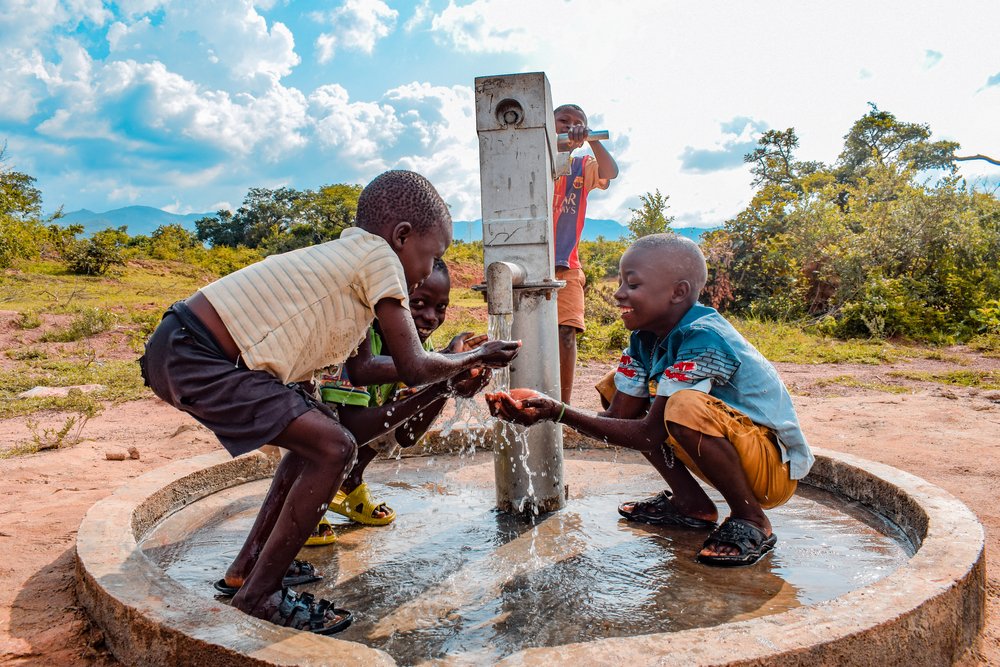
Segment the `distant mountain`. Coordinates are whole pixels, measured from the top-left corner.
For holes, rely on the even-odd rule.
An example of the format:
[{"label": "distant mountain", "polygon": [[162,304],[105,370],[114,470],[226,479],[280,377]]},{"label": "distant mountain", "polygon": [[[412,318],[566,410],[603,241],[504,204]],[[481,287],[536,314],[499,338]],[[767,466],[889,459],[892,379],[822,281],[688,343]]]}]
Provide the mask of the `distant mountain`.
[{"label": "distant mountain", "polygon": [[[84,228],[84,234],[88,236],[99,230],[126,226],[129,236],[149,235],[159,227],[171,224],[178,224],[192,232],[196,231],[194,222],[203,217],[215,215],[215,213],[172,214],[157,208],[142,206],[129,206],[100,213],[83,209],[64,214],[59,223],[64,226],[80,223]],[[628,229],[615,220],[587,218],[582,236],[583,240],[594,241],[600,236],[608,240],[621,240],[628,234]],[[481,220],[453,222],[453,239],[468,242],[482,240]],[[702,234],[715,228],[703,228],[688,227],[674,229],[676,233],[699,241]]]},{"label": "distant mountain", "polygon": [[195,231],[195,221],[212,213],[199,213],[182,215],[169,213],[160,209],[146,206],[130,206],[99,213],[83,209],[64,214],[59,223],[64,226],[75,224],[83,224],[85,236],[105,229],[126,226],[129,236],[149,235],[159,227],[172,224],[178,224],[191,232]]},{"label": "distant mountain", "polygon": [[[600,236],[607,240],[620,240],[628,236],[628,229],[616,221],[609,219],[596,219],[586,218],[582,236],[583,240],[594,241]],[[472,221],[453,221],[453,239],[466,242],[482,240],[482,234],[481,220]],[[706,228],[686,227],[673,229],[676,233],[696,241],[700,241],[701,236],[706,232],[716,229],[718,227]]]}]

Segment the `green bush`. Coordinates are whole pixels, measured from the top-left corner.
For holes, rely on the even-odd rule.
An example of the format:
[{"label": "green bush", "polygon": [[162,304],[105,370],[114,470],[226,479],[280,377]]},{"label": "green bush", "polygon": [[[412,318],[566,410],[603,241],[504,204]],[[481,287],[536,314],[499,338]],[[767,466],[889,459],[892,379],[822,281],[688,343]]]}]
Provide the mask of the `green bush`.
[{"label": "green bush", "polygon": [[125,226],[117,229],[108,229],[95,232],[89,239],[79,240],[69,245],[66,249],[64,258],[72,272],[85,275],[103,275],[113,266],[119,266],[125,263],[123,251],[129,241]]},{"label": "green bush", "polygon": [[48,332],[41,337],[42,342],[70,342],[79,340],[102,333],[110,329],[115,324],[116,318],[111,312],[97,308],[85,308],[75,316],[67,327]]},{"label": "green bush", "polygon": [[38,312],[31,310],[27,310],[22,312],[21,312],[15,322],[17,327],[24,330],[38,328],[43,323]]}]

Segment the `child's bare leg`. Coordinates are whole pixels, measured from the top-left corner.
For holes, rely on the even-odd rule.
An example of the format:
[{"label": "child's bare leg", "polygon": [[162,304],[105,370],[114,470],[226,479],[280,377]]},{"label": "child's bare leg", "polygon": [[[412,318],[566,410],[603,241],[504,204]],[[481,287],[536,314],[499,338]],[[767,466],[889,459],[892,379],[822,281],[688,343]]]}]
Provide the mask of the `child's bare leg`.
[{"label": "child's bare leg", "polygon": [[559,339],[560,371],[561,399],[564,403],[571,403],[572,388],[577,357],[577,335],[578,331],[575,327],[564,325],[558,325]]},{"label": "child's bare leg", "polygon": [[[658,448],[650,452],[642,452],[645,457],[661,475],[671,489],[673,496],[670,502],[677,511],[686,516],[711,521],[716,521],[718,517],[718,512],[714,502],[710,499],[701,486],[693,476],[680,461],[675,460],[672,467],[668,467],[663,448]],[[630,509],[626,504],[623,508]]]},{"label": "child's bare leg", "polygon": [[[288,567],[317,524],[335,490],[339,488],[356,455],[357,446],[352,435],[339,423],[314,409],[296,418],[273,442],[291,451],[285,456],[290,459],[287,472],[299,471],[288,487],[272,487],[277,497],[265,500],[281,505],[269,534],[262,535],[268,521],[262,521],[261,534],[248,536],[248,540],[262,540],[262,548],[241,589],[233,599],[233,606],[253,616],[268,618],[273,614],[280,599],[282,580]],[[284,490],[284,499],[279,498]]]},{"label": "child's bare leg", "polygon": [[[753,492],[736,450],[727,438],[710,436],[668,420],[667,425],[669,433],[684,449],[708,480],[723,496],[729,505],[732,517],[745,520],[757,526],[768,536],[772,533],[771,525]],[[710,548],[703,549],[700,555],[739,555],[739,550],[735,547],[718,544]]]},{"label": "child's bare leg", "polygon": [[365,445],[358,448],[357,461],[348,474],[341,488],[348,494],[355,489],[362,483],[365,470],[370,463],[377,455],[375,448],[369,445]]},{"label": "child's bare leg", "polygon": [[225,573],[225,583],[230,586],[241,587],[255,564],[267,538],[271,534],[292,483],[297,479],[308,460],[303,457],[289,454],[284,456],[279,463],[267,494],[250,532],[237,556]]}]

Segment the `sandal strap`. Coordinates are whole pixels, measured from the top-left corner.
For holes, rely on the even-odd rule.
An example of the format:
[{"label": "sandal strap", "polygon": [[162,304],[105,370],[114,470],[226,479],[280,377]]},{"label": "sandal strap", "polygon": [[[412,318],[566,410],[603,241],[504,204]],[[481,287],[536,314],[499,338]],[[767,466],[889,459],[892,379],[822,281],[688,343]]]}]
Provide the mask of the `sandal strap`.
[{"label": "sandal strap", "polygon": [[709,545],[713,543],[721,545],[729,545],[737,548],[742,552],[750,551],[756,549],[767,540],[767,536],[758,528],[745,520],[729,518],[711,532],[704,544]]}]

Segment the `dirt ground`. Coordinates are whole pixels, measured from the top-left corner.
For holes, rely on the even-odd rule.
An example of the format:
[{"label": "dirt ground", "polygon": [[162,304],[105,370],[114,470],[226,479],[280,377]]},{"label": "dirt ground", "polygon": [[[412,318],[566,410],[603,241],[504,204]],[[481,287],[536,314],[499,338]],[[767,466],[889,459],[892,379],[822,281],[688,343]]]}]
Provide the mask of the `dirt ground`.
[{"label": "dirt ground", "polygon": [[[86,425],[83,442],[73,447],[0,461],[0,536],[0,663],[16,665],[115,665],[103,646],[100,633],[91,628],[75,602],[73,564],[76,531],[88,508],[128,480],[175,459],[206,453],[219,447],[213,436],[184,415],[152,398],[110,407]],[[980,357],[958,347],[943,355],[948,361],[916,360],[891,366],[803,365],[777,364],[792,392],[807,436],[814,446],[848,453],[903,469],[937,484],[964,501],[979,516],[987,533],[987,625],[976,646],[959,663],[963,665],[1000,665],[1000,503],[995,502],[1000,485],[1000,392],[890,379],[891,370],[1000,369],[1000,360]],[[594,363],[579,370],[576,403],[596,408],[596,395],[589,389],[605,368]],[[31,438],[24,418],[0,420],[0,448],[7,448]],[[909,393],[895,394],[823,382],[845,374],[861,380],[901,384]],[[136,445],[140,460],[106,461],[106,451],[122,451]],[[63,417],[52,415],[40,419],[58,425]],[[8,338],[2,347],[22,343]]]}]

